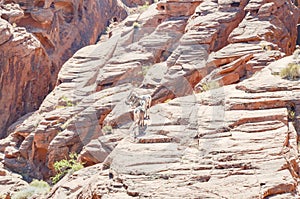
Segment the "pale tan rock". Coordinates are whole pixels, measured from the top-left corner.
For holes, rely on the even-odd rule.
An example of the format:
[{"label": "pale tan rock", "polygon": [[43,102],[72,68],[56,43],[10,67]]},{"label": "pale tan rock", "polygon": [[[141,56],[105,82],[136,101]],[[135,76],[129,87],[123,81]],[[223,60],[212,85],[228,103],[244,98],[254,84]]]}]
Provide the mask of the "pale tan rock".
[{"label": "pale tan rock", "polygon": [[93,140],[83,148],[80,154],[79,159],[83,162],[84,162],[86,166],[92,165],[103,162],[111,151],[106,149],[104,148],[106,148],[99,140],[95,139],[96,140]]},{"label": "pale tan rock", "polygon": [[[267,5],[262,1],[204,1],[197,8],[193,6],[201,1],[174,1],[162,1],[159,5],[174,6],[174,11],[184,5],[182,11],[175,13],[155,10],[157,5],[149,6],[149,10],[139,16],[136,15],[123,24],[115,25],[110,38],[80,50],[65,63],[58,76],[57,86],[45,99],[36,115],[29,116],[25,121],[13,126],[11,136],[1,142],[6,156],[2,157],[4,164],[14,171],[34,177],[47,179],[54,174],[53,164],[58,160],[66,159],[71,152],[79,153],[79,159],[86,163],[88,167],[65,177],[53,188],[47,198],[129,198],[133,197],[176,198],[234,198],[293,197],[298,197],[297,186],[298,178],[297,123],[290,120],[287,104],[293,102],[298,106],[299,96],[299,86],[297,81],[286,80],[272,74],[285,67],[291,58],[278,62],[274,62],[295,47],[284,48],[282,44],[293,39],[278,40],[290,30],[295,33],[296,27],[289,26],[298,20],[289,17],[297,14],[293,7],[286,13],[287,7],[282,5],[270,15],[264,15],[279,2]],[[150,110],[150,119],[145,120],[145,127],[137,127],[132,123],[132,109],[123,102],[132,90],[142,94],[152,94],[153,102]],[[196,94],[193,87],[206,77],[215,80],[219,78],[228,85]],[[247,24],[245,31],[255,32],[249,37],[242,31]],[[279,13],[281,8],[288,19],[283,19]],[[267,38],[269,33],[274,33],[276,39]],[[262,47],[262,37],[266,37],[267,43]],[[255,15],[255,8],[261,9],[261,14]],[[251,72],[262,70],[250,78]],[[244,17],[244,7],[250,12]],[[279,29],[271,29],[278,23]],[[135,20],[139,24],[132,28]],[[265,20],[269,16],[273,20]],[[64,9],[66,4],[60,4]],[[273,65],[267,66],[270,61]],[[185,15],[173,17],[178,14]]]},{"label": "pale tan rock", "polygon": [[184,16],[191,15],[193,14],[195,9],[201,2],[201,0],[188,0],[178,1],[170,0],[172,1],[166,0],[158,2],[157,7],[158,10],[162,13],[173,16]]},{"label": "pale tan rock", "polygon": [[28,184],[28,183],[21,179],[21,176],[14,175],[8,172],[4,170],[4,172],[6,172],[6,174],[5,176],[1,176],[0,181],[0,191],[1,197],[6,198],[11,198],[12,195],[23,188],[24,188],[29,185]]}]

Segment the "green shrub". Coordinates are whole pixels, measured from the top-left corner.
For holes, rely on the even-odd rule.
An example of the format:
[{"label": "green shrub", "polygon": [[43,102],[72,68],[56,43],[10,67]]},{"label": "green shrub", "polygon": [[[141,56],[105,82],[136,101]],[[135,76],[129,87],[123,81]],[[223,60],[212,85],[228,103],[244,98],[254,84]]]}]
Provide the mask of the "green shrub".
[{"label": "green shrub", "polygon": [[84,168],[83,163],[77,161],[78,156],[76,153],[72,153],[69,155],[70,159],[65,159],[58,161],[54,163],[54,168],[56,172],[56,175],[53,177],[51,177],[52,183],[55,184],[62,179],[65,175],[69,173],[71,174],[83,168]]},{"label": "green shrub", "polygon": [[283,68],[280,72],[280,76],[283,78],[285,78],[289,79],[294,80],[300,76],[300,72],[299,74],[300,69],[300,65],[299,65],[295,63],[289,63],[287,67]]},{"label": "green shrub", "polygon": [[145,77],[147,74],[150,68],[150,66],[142,66],[142,75]]},{"label": "green shrub", "polygon": [[218,88],[220,87],[220,84],[216,81],[211,81],[209,82],[208,82],[204,84],[203,85],[202,87],[204,91],[206,91]]},{"label": "green shrub", "polygon": [[110,134],[112,134],[112,130],[113,130],[112,126],[108,125],[102,127],[102,131],[105,135]]},{"label": "green shrub", "polygon": [[12,195],[12,199],[26,199],[31,197],[35,195],[40,196],[46,196],[47,192],[48,194],[50,190],[50,187],[48,183],[47,182],[40,180],[42,181],[37,180],[33,180],[29,185],[29,186],[19,191]]},{"label": "green shrub", "polygon": [[144,5],[138,7],[139,12],[143,12],[147,10],[150,4],[147,0],[144,4]]},{"label": "green shrub", "polygon": [[133,28],[136,29],[137,29],[141,26],[140,25],[138,22],[134,22],[133,24]]},{"label": "green shrub", "polygon": [[65,96],[64,96],[60,98],[62,99],[60,100],[64,101],[66,107],[70,107],[75,106],[75,103],[74,103],[69,99]]}]

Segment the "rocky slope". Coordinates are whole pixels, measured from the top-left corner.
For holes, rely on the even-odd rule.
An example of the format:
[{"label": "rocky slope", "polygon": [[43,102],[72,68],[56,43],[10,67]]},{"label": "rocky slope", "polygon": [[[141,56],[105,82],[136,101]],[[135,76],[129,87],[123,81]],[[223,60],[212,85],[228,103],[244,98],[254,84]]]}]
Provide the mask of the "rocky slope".
[{"label": "rocky slope", "polygon": [[96,42],[100,34],[111,19],[120,20],[127,16],[125,9],[117,0],[111,1],[107,0],[99,1],[48,1],[43,0],[39,1],[11,1],[5,0],[0,2],[0,61],[1,65],[0,70],[0,108],[1,112],[0,123],[0,137],[7,135],[5,131],[9,125],[21,116],[37,109],[45,97],[55,86],[58,72],[64,62],[72,56],[79,48]]},{"label": "rocky slope", "polygon": [[[277,75],[279,70],[295,60],[292,56],[279,59],[295,51],[299,10],[291,1],[237,0],[203,0],[179,1],[161,1],[152,5],[144,13],[131,15],[112,29],[109,37],[101,37],[101,42],[81,49],[64,64],[58,76],[58,84],[43,102],[38,111],[24,117],[9,128],[10,134],[7,138],[0,141],[0,151],[4,154],[3,162],[6,167],[21,174],[28,180],[35,178],[48,180],[54,173],[53,162],[66,158],[70,152],[80,153],[79,159],[90,166],[67,177],[52,188],[49,198],[99,198],[103,197],[120,198],[140,197],[177,198],[254,198],[274,196],[278,198],[290,198],[298,196],[299,171],[297,138],[299,91],[298,81],[285,80]],[[123,102],[132,90],[142,94],[152,94],[153,102],[150,112],[150,117],[145,128],[137,128],[132,122],[132,110]],[[293,107],[294,115],[291,120],[287,107]],[[136,140],[132,139],[135,132],[139,134]]]},{"label": "rocky slope", "polygon": [[[145,131],[145,135],[138,137],[135,143],[129,136],[122,140],[105,161],[104,165],[98,164],[78,172],[73,176],[63,179],[59,184],[55,186],[48,198],[57,198],[62,195],[68,198],[99,198],[103,197],[120,198],[128,198],[138,196],[142,198],[152,197],[157,198],[207,198],[265,198],[272,196],[278,198],[298,198],[299,164],[297,142],[297,130],[293,126],[299,119],[298,113],[293,122],[288,122],[287,104],[292,103],[299,107],[299,84],[271,74],[277,66],[284,67],[293,60],[288,56],[284,61],[275,62],[248,80],[236,85],[228,86],[202,93],[178,98],[166,103],[157,105],[151,108],[151,122]],[[279,84],[285,89],[275,91]],[[103,143],[103,138],[99,137],[97,143]],[[110,169],[102,170],[110,164]],[[82,181],[88,182],[85,186]],[[95,157],[100,157],[95,153]]]}]

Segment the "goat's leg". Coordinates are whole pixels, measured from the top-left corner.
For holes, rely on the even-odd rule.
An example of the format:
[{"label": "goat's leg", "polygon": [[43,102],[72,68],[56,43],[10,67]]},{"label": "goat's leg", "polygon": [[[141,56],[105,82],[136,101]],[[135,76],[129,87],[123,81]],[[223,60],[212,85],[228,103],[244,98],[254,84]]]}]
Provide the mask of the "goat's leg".
[{"label": "goat's leg", "polygon": [[145,115],[147,111],[148,110],[144,110],[142,114],[141,120],[143,128],[145,124],[145,122],[144,118],[145,120]]},{"label": "goat's leg", "polygon": [[149,119],[150,119],[149,112],[149,107],[147,107],[145,113],[146,117],[144,118]]},{"label": "goat's leg", "polygon": [[145,110],[144,119],[148,119],[148,112],[147,107]]},{"label": "goat's leg", "polygon": [[[150,96],[150,98],[147,105],[147,110],[149,111],[150,108],[152,103],[152,98]],[[148,112],[147,116],[149,120],[150,118],[150,116]]]}]

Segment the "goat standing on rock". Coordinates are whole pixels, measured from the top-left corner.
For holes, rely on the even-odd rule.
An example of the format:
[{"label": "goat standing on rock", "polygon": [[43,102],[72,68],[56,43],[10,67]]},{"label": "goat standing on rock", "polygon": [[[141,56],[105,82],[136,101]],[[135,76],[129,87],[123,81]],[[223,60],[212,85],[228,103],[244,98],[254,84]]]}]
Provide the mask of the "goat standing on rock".
[{"label": "goat standing on rock", "polygon": [[134,111],[134,120],[137,124],[139,126],[143,127],[144,125],[144,121],[146,110],[146,102],[143,100],[140,101],[141,105],[135,108]]},{"label": "goat standing on rock", "polygon": [[129,96],[127,98],[125,102],[126,104],[131,106],[131,108],[136,108],[143,105],[141,103],[143,101],[146,103],[142,106],[144,106],[145,110],[145,117],[146,119],[150,119],[150,117],[148,111],[151,106],[152,100],[152,99],[151,95],[144,95],[138,96],[135,92],[131,92]]},{"label": "goat standing on rock", "polygon": [[150,108],[152,100],[152,97],[149,95],[142,95],[140,96],[135,93],[136,92],[131,92],[125,101],[125,103],[135,110],[133,110],[134,118],[134,123],[133,128],[135,128],[135,130],[133,130],[134,134],[134,138],[136,138],[138,133],[139,136],[143,130],[144,132],[145,121],[143,120],[151,118],[149,116],[148,109]]}]

